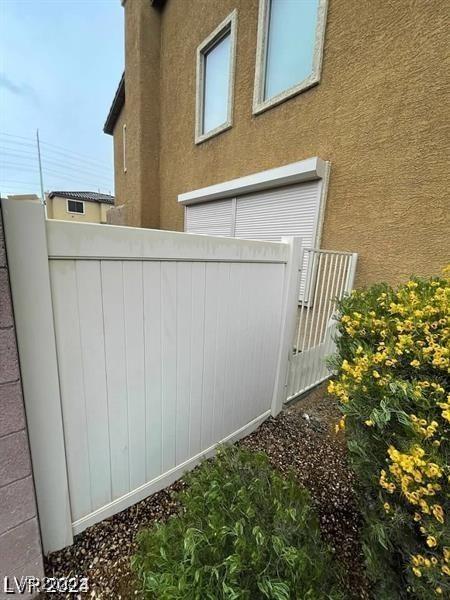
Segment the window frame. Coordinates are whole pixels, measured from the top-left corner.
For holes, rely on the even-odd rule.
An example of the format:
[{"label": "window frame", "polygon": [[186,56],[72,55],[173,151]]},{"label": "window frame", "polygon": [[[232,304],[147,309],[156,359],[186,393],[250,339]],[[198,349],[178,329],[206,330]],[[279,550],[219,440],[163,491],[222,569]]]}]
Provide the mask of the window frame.
[{"label": "window frame", "polygon": [[[233,123],[234,82],[235,78],[236,46],[237,16],[237,11],[235,8],[197,48],[196,73],[196,99],[195,122],[195,143],[199,144],[231,128]],[[204,95],[205,89],[205,60],[206,54],[229,32],[230,36],[230,59],[227,114],[227,118],[225,122],[211,130],[207,132],[203,132]]]},{"label": "window frame", "polygon": [[267,59],[269,19],[270,15],[270,4],[271,0],[259,0],[259,5],[257,39],[253,104],[253,114],[257,115],[287,100],[319,83],[321,75],[323,53],[326,23],[328,0],[318,0],[318,8],[317,21],[313,54],[313,62],[311,74],[306,78],[293,86],[268,99],[264,99]]},{"label": "window frame", "polygon": [[[70,199],[66,199],[66,210],[68,214],[83,215],[85,214],[85,202],[81,200]],[[73,202],[78,203],[82,205],[83,210],[82,212],[69,210],[69,202]]]}]

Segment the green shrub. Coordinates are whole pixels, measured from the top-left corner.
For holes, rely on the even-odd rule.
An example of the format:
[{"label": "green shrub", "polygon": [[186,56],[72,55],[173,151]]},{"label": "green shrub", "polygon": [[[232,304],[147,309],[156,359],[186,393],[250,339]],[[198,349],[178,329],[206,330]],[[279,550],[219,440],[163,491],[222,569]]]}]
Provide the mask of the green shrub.
[{"label": "green shrub", "polygon": [[161,600],[178,599],[194,600],[241,599],[256,600],[266,598],[283,600],[294,599],[342,599],[330,554],[322,542],[316,518],[311,508],[308,492],[291,478],[284,479],[271,468],[265,455],[257,454],[231,447],[219,451],[215,459],[205,462],[187,477],[187,488],[179,496],[183,509],[179,515],[140,533],[138,543],[138,552],[132,561],[141,581],[145,597]]},{"label": "green shrub", "polygon": [[337,373],[329,388],[341,401],[350,456],[360,484],[361,508],[365,522],[364,547],[369,576],[376,583],[377,599],[450,597],[450,523],[449,519],[450,431],[450,279],[443,277],[429,280],[413,279],[396,290],[384,285],[375,286],[368,290],[354,293],[342,302],[339,326]]}]

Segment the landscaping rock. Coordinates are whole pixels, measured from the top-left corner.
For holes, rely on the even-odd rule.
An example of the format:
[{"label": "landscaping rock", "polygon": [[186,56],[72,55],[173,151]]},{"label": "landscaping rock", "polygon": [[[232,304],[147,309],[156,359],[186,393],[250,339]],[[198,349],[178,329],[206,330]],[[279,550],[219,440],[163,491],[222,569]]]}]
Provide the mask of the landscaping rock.
[{"label": "landscaping rock", "polygon": [[[347,464],[345,444],[342,436],[335,436],[334,427],[340,417],[336,404],[320,387],[287,408],[276,418],[270,418],[252,434],[239,443],[251,450],[265,452],[269,457],[271,464],[281,472],[294,471],[297,480],[308,488],[319,517],[321,527],[324,537],[338,556],[345,571],[349,597],[368,599],[366,582],[363,575],[362,556],[359,540],[360,521],[353,492],[353,476]],[[167,519],[180,509],[173,494],[182,488],[184,483],[180,481],[124,511],[94,526],[77,536],[73,545],[50,555],[45,562],[46,575],[55,577],[74,576],[89,578],[89,593],[81,596],[102,599],[139,599],[138,585],[131,568],[131,559],[136,549],[136,534],[140,529]],[[73,598],[73,594],[52,593],[47,595],[51,599]]]}]

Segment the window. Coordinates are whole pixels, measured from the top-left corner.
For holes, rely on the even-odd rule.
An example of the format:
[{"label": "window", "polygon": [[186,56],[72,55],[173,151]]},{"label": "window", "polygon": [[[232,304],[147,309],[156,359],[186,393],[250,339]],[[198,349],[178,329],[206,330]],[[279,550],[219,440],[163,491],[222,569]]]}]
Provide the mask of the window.
[{"label": "window", "polygon": [[123,127],[123,172],[125,173],[127,172],[126,159],[126,124],[124,124]]},{"label": "window", "polygon": [[320,78],[327,0],[260,0],[254,98],[253,105],[253,113],[259,113],[293,96],[319,82]]},{"label": "window", "polygon": [[83,214],[85,213],[84,206],[84,202],[80,201],[71,200],[67,200],[67,212],[70,213]]},{"label": "window", "polygon": [[232,123],[232,113],[235,55],[236,29],[236,11],[233,11],[197,49],[197,75],[195,143],[199,143],[231,127]]}]

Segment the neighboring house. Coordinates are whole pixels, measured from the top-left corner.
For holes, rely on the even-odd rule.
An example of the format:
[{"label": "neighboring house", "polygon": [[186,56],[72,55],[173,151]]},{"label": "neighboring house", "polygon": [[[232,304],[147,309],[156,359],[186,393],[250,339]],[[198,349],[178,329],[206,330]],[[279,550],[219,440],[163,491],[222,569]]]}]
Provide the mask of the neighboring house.
[{"label": "neighboring house", "polygon": [[395,283],[411,274],[437,273],[449,258],[450,209],[446,157],[449,149],[447,39],[449,23],[448,3],[444,0],[389,2],[362,0],[217,0],[123,0],[125,15],[125,74],[121,81],[103,131],[114,136],[116,208],[110,212],[109,222],[136,226],[274,240],[283,235],[302,235],[306,245],[359,252],[358,285],[384,280]]},{"label": "neighboring house", "polygon": [[52,191],[46,195],[46,204],[47,218],[51,219],[66,220],[95,223],[107,223],[106,213],[114,204],[114,197],[110,195],[86,191]]}]

